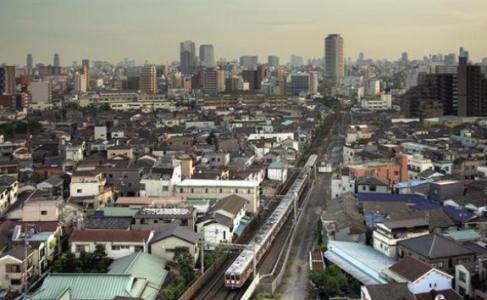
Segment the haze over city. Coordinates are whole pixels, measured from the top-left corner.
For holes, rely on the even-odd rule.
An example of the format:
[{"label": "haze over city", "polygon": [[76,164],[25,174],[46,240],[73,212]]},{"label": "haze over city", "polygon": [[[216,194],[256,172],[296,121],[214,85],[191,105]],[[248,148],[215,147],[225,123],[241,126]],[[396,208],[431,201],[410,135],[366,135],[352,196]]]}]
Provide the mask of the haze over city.
[{"label": "haze over city", "polygon": [[52,59],[52,53],[60,53],[64,64],[80,61],[81,57],[90,57],[115,62],[127,57],[136,59],[140,64],[146,60],[152,63],[167,63],[178,59],[178,45],[181,40],[190,39],[198,43],[210,43],[215,45],[215,56],[231,59],[237,58],[241,55],[259,55],[262,60],[268,55],[279,55],[285,62],[292,53],[310,58],[323,56],[323,40],[327,33],[336,32],[346,38],[345,57],[357,58],[359,51],[374,59],[397,59],[402,51],[408,51],[411,58],[420,58],[431,53],[455,53],[460,45],[469,49],[471,59],[476,61],[485,56],[487,19],[485,15],[487,1],[481,0],[326,0],[213,0],[209,1],[189,0],[168,1],[144,0],[139,1],[121,0],[88,1],[26,0],[13,1],[0,0],[0,36],[2,43],[0,50],[0,61],[24,65],[26,53],[33,53],[37,62],[49,63]]}]

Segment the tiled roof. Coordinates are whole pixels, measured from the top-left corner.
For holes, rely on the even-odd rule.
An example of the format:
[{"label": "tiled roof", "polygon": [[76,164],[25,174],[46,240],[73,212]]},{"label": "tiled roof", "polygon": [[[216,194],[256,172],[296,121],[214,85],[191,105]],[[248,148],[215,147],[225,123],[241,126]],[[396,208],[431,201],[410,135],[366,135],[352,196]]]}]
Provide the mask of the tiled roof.
[{"label": "tiled roof", "polygon": [[174,236],[193,244],[197,243],[199,238],[197,234],[193,231],[187,228],[188,227],[179,226],[175,224],[172,225],[162,231],[157,232],[151,241],[151,244],[159,241],[171,236]]},{"label": "tiled roof", "polygon": [[395,273],[403,277],[409,281],[413,282],[431,270],[433,267],[421,261],[410,256],[406,256],[395,264],[388,268]]},{"label": "tiled roof", "polygon": [[474,252],[465,247],[460,244],[453,241],[449,239],[436,234],[430,234],[422,236],[403,240],[398,242],[398,245],[405,247],[415,252],[424,257],[431,258],[429,259],[448,257],[452,256],[467,255],[472,255]]},{"label": "tiled roof", "polygon": [[376,300],[415,300],[414,296],[409,290],[406,283],[388,283],[386,284],[367,285],[366,287],[371,299]]}]

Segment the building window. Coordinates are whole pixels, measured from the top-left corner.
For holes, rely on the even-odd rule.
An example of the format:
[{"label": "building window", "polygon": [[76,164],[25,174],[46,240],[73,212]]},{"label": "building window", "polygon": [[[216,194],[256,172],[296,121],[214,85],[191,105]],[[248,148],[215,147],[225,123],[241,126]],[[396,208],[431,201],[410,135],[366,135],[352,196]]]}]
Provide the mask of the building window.
[{"label": "building window", "polygon": [[6,264],[5,267],[6,273],[17,273],[21,272],[21,270],[20,265],[16,264]]},{"label": "building window", "polygon": [[112,245],[112,250],[116,251],[119,250],[125,250],[130,249],[130,246],[126,245]]},{"label": "building window", "polygon": [[80,194],[78,193],[82,193],[82,189],[77,189],[77,193]]},{"label": "building window", "polygon": [[85,250],[85,245],[76,245],[76,250],[74,250],[78,253],[86,251]]},{"label": "building window", "polygon": [[371,185],[369,188],[369,191],[376,191],[376,186],[375,185]]},{"label": "building window", "polygon": [[459,271],[459,281],[465,283],[466,281],[466,274],[463,272]]},{"label": "building window", "polygon": [[11,279],[10,281],[11,285],[21,285],[22,283],[21,279]]},{"label": "building window", "polygon": [[47,215],[47,213],[48,215],[47,210],[41,210],[41,215]]}]

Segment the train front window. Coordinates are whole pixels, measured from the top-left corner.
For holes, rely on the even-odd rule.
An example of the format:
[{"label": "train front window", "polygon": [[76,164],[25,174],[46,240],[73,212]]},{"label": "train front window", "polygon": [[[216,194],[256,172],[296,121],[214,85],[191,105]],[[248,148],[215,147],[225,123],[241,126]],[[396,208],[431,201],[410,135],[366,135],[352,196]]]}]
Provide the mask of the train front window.
[{"label": "train front window", "polygon": [[240,276],[239,275],[235,275],[235,280],[238,281],[240,280]]}]

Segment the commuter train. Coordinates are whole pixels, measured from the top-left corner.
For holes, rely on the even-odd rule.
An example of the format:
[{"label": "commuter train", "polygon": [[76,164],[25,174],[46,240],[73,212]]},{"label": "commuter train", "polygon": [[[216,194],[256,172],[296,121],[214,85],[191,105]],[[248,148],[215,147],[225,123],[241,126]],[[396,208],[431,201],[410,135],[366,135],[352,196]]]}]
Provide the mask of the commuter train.
[{"label": "commuter train", "polygon": [[255,251],[257,265],[264,256],[272,244],[273,241],[290,215],[293,211],[294,207],[293,203],[295,198],[299,201],[303,195],[305,195],[316,169],[317,155],[309,155],[308,161],[300,171],[297,177],[274,211],[264,223],[249,244],[249,250],[244,249],[225,272],[225,286],[233,289],[242,287],[253,272],[253,256]]}]

